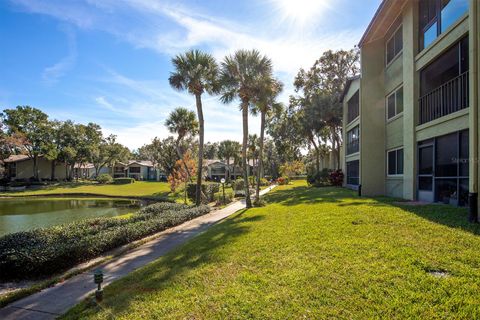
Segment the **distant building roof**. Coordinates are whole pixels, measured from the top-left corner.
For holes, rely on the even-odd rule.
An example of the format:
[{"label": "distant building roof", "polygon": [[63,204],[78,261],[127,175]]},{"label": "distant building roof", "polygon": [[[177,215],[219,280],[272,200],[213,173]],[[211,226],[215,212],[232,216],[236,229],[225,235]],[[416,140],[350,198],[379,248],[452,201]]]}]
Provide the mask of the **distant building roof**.
[{"label": "distant building roof", "polygon": [[22,161],[29,159],[29,156],[25,155],[12,155],[10,156],[3,161],[6,163],[10,163]]},{"label": "distant building roof", "polygon": [[76,163],[74,166],[74,168],[89,169],[95,168],[93,167],[95,166],[91,163],[87,163],[83,164],[79,163]]},{"label": "distant building roof", "polygon": [[343,101],[348,91],[352,82],[358,79],[360,79],[361,76],[359,75],[355,75],[355,76],[348,78],[341,96],[340,99],[340,101],[344,102]]},{"label": "distant building roof", "polygon": [[135,164],[142,166],[151,167],[153,167],[153,165],[152,161],[146,160],[129,160],[128,162],[128,166]]},{"label": "distant building roof", "polygon": [[[208,160],[204,160],[204,166],[208,166],[213,164],[218,163],[225,165],[226,165],[226,161],[225,160],[213,159],[206,159]],[[256,165],[255,161],[253,159],[249,159],[248,163],[249,163],[250,166],[252,166]],[[231,165],[235,164],[234,163],[233,159],[230,159],[229,164]]]}]

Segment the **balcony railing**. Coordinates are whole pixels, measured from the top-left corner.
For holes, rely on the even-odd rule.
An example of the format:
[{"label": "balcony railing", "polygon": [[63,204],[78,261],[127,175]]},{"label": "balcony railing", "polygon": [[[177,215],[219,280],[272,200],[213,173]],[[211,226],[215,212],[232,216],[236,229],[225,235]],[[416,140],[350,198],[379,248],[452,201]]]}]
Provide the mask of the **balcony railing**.
[{"label": "balcony railing", "polygon": [[421,97],[419,100],[420,120],[420,125],[444,116],[468,107],[469,103],[469,72],[467,71],[447,82]]},{"label": "balcony railing", "polygon": [[355,153],[359,151],[359,140],[356,140],[349,143],[347,143],[347,155]]}]

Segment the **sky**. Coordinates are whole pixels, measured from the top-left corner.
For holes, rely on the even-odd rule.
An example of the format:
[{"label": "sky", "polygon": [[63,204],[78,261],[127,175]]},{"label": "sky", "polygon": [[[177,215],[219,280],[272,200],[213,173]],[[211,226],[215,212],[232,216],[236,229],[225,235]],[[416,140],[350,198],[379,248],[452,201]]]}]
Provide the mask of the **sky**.
[{"label": "sky", "polygon": [[[115,134],[120,142],[134,150],[157,136],[163,138],[169,135],[163,123],[173,109],[181,106],[195,111],[195,99],[186,93],[176,91],[169,86],[168,78],[172,70],[171,58],[190,49],[199,49],[211,53],[220,62],[227,55],[238,49],[256,49],[271,58],[276,76],[286,85],[279,101],[288,102],[289,95],[294,94],[293,79],[300,68],[308,68],[327,50],[351,49],[358,43],[381,0],[164,0],[0,0],[0,109],[14,108],[18,105],[28,105],[41,109],[53,119],[64,120],[70,119],[79,123],[94,122],[100,124],[105,135]],[[205,141],[215,142],[227,139],[241,140],[242,133],[241,116],[237,102],[222,105],[217,96],[204,95],[203,100],[205,123]],[[250,117],[250,133],[259,133],[259,118]]]}]

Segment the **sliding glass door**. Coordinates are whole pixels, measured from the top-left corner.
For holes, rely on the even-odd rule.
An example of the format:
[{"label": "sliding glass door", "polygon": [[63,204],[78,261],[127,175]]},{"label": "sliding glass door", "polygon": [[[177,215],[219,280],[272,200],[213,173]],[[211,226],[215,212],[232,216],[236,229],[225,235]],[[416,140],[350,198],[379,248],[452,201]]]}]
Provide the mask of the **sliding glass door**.
[{"label": "sliding glass door", "polygon": [[418,143],[418,198],[422,201],[437,202],[459,206],[466,206],[468,203],[468,182],[469,174],[468,169],[469,149],[468,130],[464,130]]}]

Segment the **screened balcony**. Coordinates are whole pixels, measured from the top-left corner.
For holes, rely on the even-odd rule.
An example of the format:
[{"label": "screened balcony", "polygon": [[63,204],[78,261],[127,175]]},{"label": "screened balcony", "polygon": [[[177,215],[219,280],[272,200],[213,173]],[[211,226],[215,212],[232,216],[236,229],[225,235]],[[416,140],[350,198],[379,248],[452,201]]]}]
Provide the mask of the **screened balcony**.
[{"label": "screened balcony", "polygon": [[468,56],[468,38],[465,37],[427,66],[421,70],[420,75],[419,121],[420,125],[469,107],[469,79]]},{"label": "screened balcony", "polygon": [[419,99],[420,117],[420,124],[426,123],[457,111],[467,108],[469,104],[469,72],[467,71],[426,94]]}]

